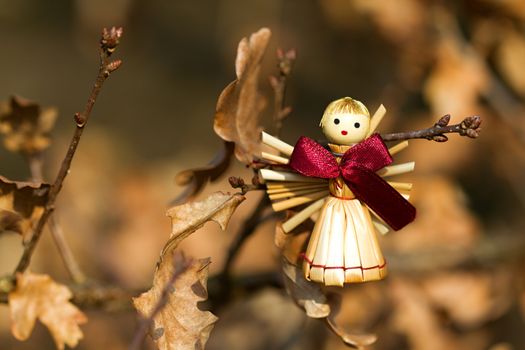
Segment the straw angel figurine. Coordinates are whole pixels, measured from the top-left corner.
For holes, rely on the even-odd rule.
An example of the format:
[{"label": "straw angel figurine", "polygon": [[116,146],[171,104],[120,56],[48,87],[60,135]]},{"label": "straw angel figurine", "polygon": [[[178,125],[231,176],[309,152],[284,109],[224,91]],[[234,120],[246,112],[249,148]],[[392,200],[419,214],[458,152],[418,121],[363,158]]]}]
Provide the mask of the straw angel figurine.
[{"label": "straw angel figurine", "polygon": [[476,138],[480,122],[479,117],[468,117],[460,124],[448,126],[449,116],[443,117],[433,128],[412,132],[385,135],[388,140],[404,140],[391,148],[387,148],[381,136],[374,132],[387,110],[381,105],[372,118],[364,104],[347,96],[328,104],[320,122],[321,129],[329,142],[328,150],[310,138],[301,137],[294,147],[266,133],[262,133],[262,142],[288,157],[279,156],[263,152],[262,157],[276,165],[259,171],[265,183],[274,211],[281,211],[309,203],[310,204],[282,224],[283,230],[288,233],[310,217],[317,218],[306,251],[302,255],[305,279],[331,286],[342,286],[346,283],[364,282],[383,279],[387,273],[387,266],[377,239],[376,230],[383,234],[389,231],[389,227],[397,231],[414,220],[417,211],[408,201],[412,184],[388,181],[382,179],[413,171],[415,163],[411,162],[394,165],[390,165],[393,161],[392,156],[408,146],[407,138],[424,138],[437,141],[447,141],[443,133],[454,132]]}]

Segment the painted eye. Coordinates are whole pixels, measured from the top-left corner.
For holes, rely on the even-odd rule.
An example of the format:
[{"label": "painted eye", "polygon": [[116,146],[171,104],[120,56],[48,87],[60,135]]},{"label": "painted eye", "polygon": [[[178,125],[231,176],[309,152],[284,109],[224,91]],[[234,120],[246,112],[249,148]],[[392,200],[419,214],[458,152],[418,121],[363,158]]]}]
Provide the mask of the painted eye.
[{"label": "painted eye", "polygon": [[360,123],[356,122],[355,124],[354,122],[354,127],[357,128],[361,127],[360,126]]},{"label": "painted eye", "polygon": [[335,119],[334,120],[334,124],[338,125],[340,122],[341,121],[337,118]]}]

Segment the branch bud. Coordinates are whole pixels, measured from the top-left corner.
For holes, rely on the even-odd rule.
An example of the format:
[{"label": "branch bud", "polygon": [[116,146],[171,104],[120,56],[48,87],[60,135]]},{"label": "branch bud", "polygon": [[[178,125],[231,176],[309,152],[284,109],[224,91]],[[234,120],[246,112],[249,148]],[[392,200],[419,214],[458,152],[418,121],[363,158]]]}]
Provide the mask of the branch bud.
[{"label": "branch bud", "polygon": [[101,48],[108,57],[113,53],[120,42],[120,39],[123,33],[122,27],[113,27],[109,29],[105,28],[103,29],[101,38],[100,43]]},{"label": "branch bud", "polygon": [[233,177],[229,177],[228,180],[230,184],[233,188],[240,188],[244,186],[245,184],[244,180],[242,178],[238,177],[237,177],[231,176]]},{"label": "branch bud", "polygon": [[77,127],[81,128],[85,125],[86,121],[86,119],[82,114],[77,112],[74,116],[74,120],[77,126]]},{"label": "branch bud", "polygon": [[437,142],[444,142],[448,141],[448,137],[446,135],[440,134],[441,135],[436,135],[432,137],[432,141],[433,140]]},{"label": "branch bud", "polygon": [[449,123],[451,118],[450,114],[447,114],[440,118],[436,124],[436,126],[443,127],[447,126]]}]

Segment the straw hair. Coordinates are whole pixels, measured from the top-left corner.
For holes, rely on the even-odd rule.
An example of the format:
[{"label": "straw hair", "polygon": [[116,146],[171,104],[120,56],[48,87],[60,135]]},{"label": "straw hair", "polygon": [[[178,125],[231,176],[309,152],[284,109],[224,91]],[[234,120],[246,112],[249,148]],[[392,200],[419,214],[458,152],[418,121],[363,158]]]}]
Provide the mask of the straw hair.
[{"label": "straw hair", "polygon": [[320,122],[320,126],[322,127],[324,122],[331,116],[335,114],[347,113],[354,114],[361,114],[370,117],[369,111],[364,104],[359,101],[353,99],[349,97],[345,97],[334,101],[329,104],[326,109]]}]

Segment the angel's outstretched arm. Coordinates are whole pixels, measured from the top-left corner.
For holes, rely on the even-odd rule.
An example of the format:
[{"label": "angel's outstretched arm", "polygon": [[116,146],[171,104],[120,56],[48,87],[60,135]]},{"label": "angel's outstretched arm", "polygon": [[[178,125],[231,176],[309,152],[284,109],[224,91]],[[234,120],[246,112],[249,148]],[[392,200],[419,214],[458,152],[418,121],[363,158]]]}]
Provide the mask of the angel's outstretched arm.
[{"label": "angel's outstretched arm", "polygon": [[420,130],[395,133],[383,134],[381,136],[384,141],[395,141],[413,139],[423,139],[432,140],[438,142],[446,142],[449,138],[444,134],[449,133],[456,133],[462,136],[466,136],[472,138],[477,138],[479,135],[481,122],[481,118],[478,116],[473,116],[465,118],[462,122],[452,125],[448,125],[450,121],[450,115],[447,114],[439,119],[435,125],[429,128]]},{"label": "angel's outstretched arm", "polygon": [[[288,157],[292,154],[294,147],[281,140],[280,139],[269,134],[263,131],[262,134],[262,143],[282,153]],[[288,159],[284,157],[274,155],[263,151],[261,155],[263,159],[264,159],[278,163],[283,164],[288,164]]]}]

